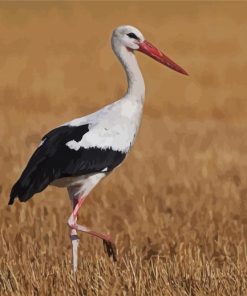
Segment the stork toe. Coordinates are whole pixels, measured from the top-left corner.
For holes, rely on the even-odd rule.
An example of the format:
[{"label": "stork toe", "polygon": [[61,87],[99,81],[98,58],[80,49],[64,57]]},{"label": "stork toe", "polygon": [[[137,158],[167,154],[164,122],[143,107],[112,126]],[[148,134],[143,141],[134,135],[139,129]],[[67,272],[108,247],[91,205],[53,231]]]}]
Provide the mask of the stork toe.
[{"label": "stork toe", "polygon": [[111,259],[112,256],[113,261],[116,262],[117,260],[117,249],[115,243],[111,241],[105,240],[103,240],[103,243],[104,249],[107,254]]}]

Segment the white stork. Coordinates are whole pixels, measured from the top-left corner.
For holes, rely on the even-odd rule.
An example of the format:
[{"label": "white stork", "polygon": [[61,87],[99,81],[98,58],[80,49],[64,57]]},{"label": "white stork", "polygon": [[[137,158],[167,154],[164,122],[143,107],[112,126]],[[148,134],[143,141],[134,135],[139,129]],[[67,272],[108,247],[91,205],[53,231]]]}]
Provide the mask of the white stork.
[{"label": "white stork", "polygon": [[79,239],[76,231],[81,231],[97,237],[103,240],[105,249],[109,256],[116,260],[116,248],[111,237],[91,230],[85,226],[77,224],[77,218],[78,212],[91,190],[107,175],[122,163],[133,144],[139,128],[142,115],[145,91],[144,81],[135,56],[135,50],[139,51],[174,70],[183,74],[188,75],[186,71],[176,64],[146,40],[140,31],[133,26],[125,25],[117,28],[113,31],[111,41],[113,50],[123,66],[127,75],[128,87],[124,96],[113,103],[106,106],[94,113],[68,122],[52,130],[45,135],[16,183],[11,190],[9,204],[12,204],[17,196],[21,202],[26,202],[35,194],[42,191],[49,185],[60,187],[66,187],[73,206],[73,211],[68,220],[68,225],[71,230],[70,234],[72,245],[72,254],[73,270],[77,271],[77,256]]}]

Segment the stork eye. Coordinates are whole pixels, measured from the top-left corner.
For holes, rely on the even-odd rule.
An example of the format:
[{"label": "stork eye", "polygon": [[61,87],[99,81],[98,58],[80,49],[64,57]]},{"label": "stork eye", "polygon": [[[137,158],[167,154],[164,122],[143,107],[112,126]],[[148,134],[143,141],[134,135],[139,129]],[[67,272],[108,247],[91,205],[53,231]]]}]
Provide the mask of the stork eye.
[{"label": "stork eye", "polygon": [[140,39],[133,33],[128,33],[127,35],[131,38],[138,40]]}]

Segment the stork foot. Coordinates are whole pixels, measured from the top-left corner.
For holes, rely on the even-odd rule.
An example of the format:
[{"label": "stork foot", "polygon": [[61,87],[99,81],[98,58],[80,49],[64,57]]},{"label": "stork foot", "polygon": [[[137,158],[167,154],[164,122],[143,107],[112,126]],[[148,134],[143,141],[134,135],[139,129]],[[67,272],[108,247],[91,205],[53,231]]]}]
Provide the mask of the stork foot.
[{"label": "stork foot", "polygon": [[117,260],[117,251],[115,243],[111,241],[103,239],[103,244],[105,252],[106,252],[111,259],[112,256],[113,261],[116,262]]},{"label": "stork foot", "polygon": [[113,257],[112,258],[115,263],[117,260],[117,250],[115,244],[112,240],[112,238],[108,235],[104,234],[94,231],[83,225],[79,225],[77,224],[73,214],[72,214],[69,219],[68,221],[68,225],[71,229],[72,233],[76,235],[71,236],[73,251],[73,262],[74,270],[78,269],[77,268],[77,250],[79,242],[78,237],[75,231],[80,231],[91,235],[99,238],[103,240],[103,244],[105,252],[107,253],[109,257]]}]

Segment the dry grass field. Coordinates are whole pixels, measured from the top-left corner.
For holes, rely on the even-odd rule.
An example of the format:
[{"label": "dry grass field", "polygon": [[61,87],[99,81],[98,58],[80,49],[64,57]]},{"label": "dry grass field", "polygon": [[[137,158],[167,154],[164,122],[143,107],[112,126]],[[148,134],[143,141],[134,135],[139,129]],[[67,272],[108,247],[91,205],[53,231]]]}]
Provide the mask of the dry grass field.
[{"label": "dry grass field", "polygon": [[[49,3],[27,2],[1,2],[0,10],[0,195],[0,295],[160,295],[222,295],[247,295],[247,89],[246,84],[247,62],[247,3],[171,2],[147,3],[96,2],[92,3],[58,2]],[[191,76],[186,77],[171,71],[138,53],[138,58],[145,77],[147,90],[143,121],[137,141],[126,162],[94,190],[81,210],[79,220],[92,228],[111,233],[115,239],[118,249],[118,262],[114,263],[107,259],[101,241],[80,233],[79,269],[76,277],[71,273],[70,241],[66,224],[71,210],[70,203],[65,190],[49,188],[25,204],[17,202],[12,206],[7,206],[9,191],[42,136],[50,129],[64,122],[93,111],[121,96],[126,86],[125,78],[120,65],[112,54],[109,41],[111,30],[118,25],[127,23],[135,25],[141,29],[146,37],[187,70]]]}]

